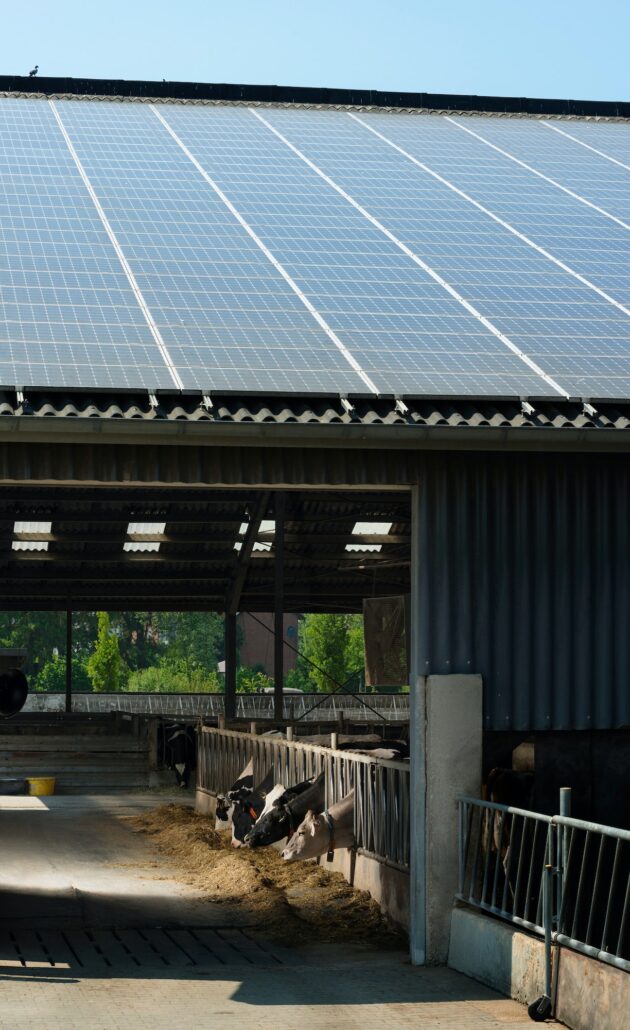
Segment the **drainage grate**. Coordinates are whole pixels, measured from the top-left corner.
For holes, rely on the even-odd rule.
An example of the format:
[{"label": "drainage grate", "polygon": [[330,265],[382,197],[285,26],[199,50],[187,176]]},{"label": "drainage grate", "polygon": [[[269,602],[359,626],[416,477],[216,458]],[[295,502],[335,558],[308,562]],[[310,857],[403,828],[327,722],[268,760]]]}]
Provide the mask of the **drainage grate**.
[{"label": "drainage grate", "polygon": [[79,974],[123,972],[128,975],[143,969],[217,971],[226,966],[271,966],[296,964],[295,956],[285,948],[273,945],[245,929],[195,927],[191,928],[170,928],[27,930],[3,931],[0,935],[0,967],[3,971],[31,969],[55,969]]}]

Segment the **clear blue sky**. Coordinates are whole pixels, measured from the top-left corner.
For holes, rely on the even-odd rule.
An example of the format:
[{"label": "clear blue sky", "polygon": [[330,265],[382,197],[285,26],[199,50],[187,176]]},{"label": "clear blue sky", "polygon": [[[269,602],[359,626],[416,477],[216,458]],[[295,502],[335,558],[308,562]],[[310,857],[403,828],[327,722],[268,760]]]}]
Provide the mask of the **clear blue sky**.
[{"label": "clear blue sky", "polygon": [[314,0],[310,3],[297,0],[138,0],[4,0],[0,25],[0,73],[26,73],[36,62],[44,75],[349,87],[419,91],[620,100],[630,100],[630,0],[520,0],[380,0]]}]

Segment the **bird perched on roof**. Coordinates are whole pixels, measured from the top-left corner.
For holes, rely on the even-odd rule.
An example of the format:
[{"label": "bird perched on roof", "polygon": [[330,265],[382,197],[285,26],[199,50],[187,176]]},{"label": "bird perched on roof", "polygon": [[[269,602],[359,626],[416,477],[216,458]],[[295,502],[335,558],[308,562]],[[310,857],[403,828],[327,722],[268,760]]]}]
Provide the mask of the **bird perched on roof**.
[{"label": "bird perched on roof", "polygon": [[38,71],[38,65],[34,65],[36,66],[29,72],[29,77],[34,77],[37,75]]}]

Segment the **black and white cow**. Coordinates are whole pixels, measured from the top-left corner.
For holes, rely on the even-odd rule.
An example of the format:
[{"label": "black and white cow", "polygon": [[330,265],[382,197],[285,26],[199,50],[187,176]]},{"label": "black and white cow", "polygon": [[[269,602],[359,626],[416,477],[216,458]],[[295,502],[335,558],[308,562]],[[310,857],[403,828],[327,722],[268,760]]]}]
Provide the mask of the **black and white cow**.
[{"label": "black and white cow", "polygon": [[239,790],[233,800],[232,825],[232,837],[231,842],[233,847],[240,847],[244,845],[245,838],[264,809],[268,793],[272,790],[273,780],[273,770],[269,770],[261,782],[250,790],[244,787]]},{"label": "black and white cow", "polygon": [[319,813],[323,810],[325,803],[325,776],[323,772],[314,780],[308,780],[288,789],[275,803],[267,813],[253,825],[244,842],[253,848],[270,845],[286,837],[290,837],[309,810]]},{"label": "black and white cow", "polygon": [[164,735],[165,760],[169,767],[175,771],[178,786],[183,789],[187,789],[189,785],[190,774],[194,768],[195,762],[195,733],[193,727],[187,727],[182,724],[177,723],[165,726]]},{"label": "black and white cow", "polygon": [[219,831],[232,830],[232,818],[235,801],[241,797],[243,791],[251,792],[253,788],[253,760],[250,760],[225,795],[217,795],[215,814],[215,828]]}]

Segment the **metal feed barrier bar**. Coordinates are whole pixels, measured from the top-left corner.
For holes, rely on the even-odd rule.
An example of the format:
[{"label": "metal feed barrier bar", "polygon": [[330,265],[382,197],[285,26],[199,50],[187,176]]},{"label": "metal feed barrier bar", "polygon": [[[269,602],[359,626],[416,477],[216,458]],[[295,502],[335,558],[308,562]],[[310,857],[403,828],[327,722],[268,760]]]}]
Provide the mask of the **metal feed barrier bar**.
[{"label": "metal feed barrier bar", "polygon": [[[212,718],[224,714],[224,699],[222,694],[207,694],[113,693],[103,694],[74,692],[72,696],[73,711],[92,714],[119,711],[135,714],[157,715],[181,719],[203,717]],[[380,722],[384,719],[404,723],[409,717],[409,694],[382,694],[364,695],[371,708],[365,707],[351,695],[336,694],[327,696],[320,694],[288,695],[284,696],[284,718],[288,720],[321,721],[336,721],[341,713],[348,721]],[[236,717],[251,720],[274,719],[274,696],[267,694],[236,694]],[[63,711],[65,694],[32,693],[27,700],[24,711]]]},{"label": "metal feed barrier bar", "polygon": [[355,789],[355,837],[359,851],[383,862],[405,870],[409,869],[409,768],[406,763],[373,758],[311,744],[203,726],[198,736],[198,787],[212,794],[226,793],[250,760],[254,761],[254,781],[258,782],[273,768],[275,782],[291,785],[325,772],[326,805],[330,806]]},{"label": "metal feed barrier bar", "polygon": [[550,816],[462,796],[458,799],[459,819],[459,880],[457,899],[545,937],[548,955],[548,995],[550,991],[551,943],[561,944],[626,971],[630,971],[630,832],[561,815]]}]

